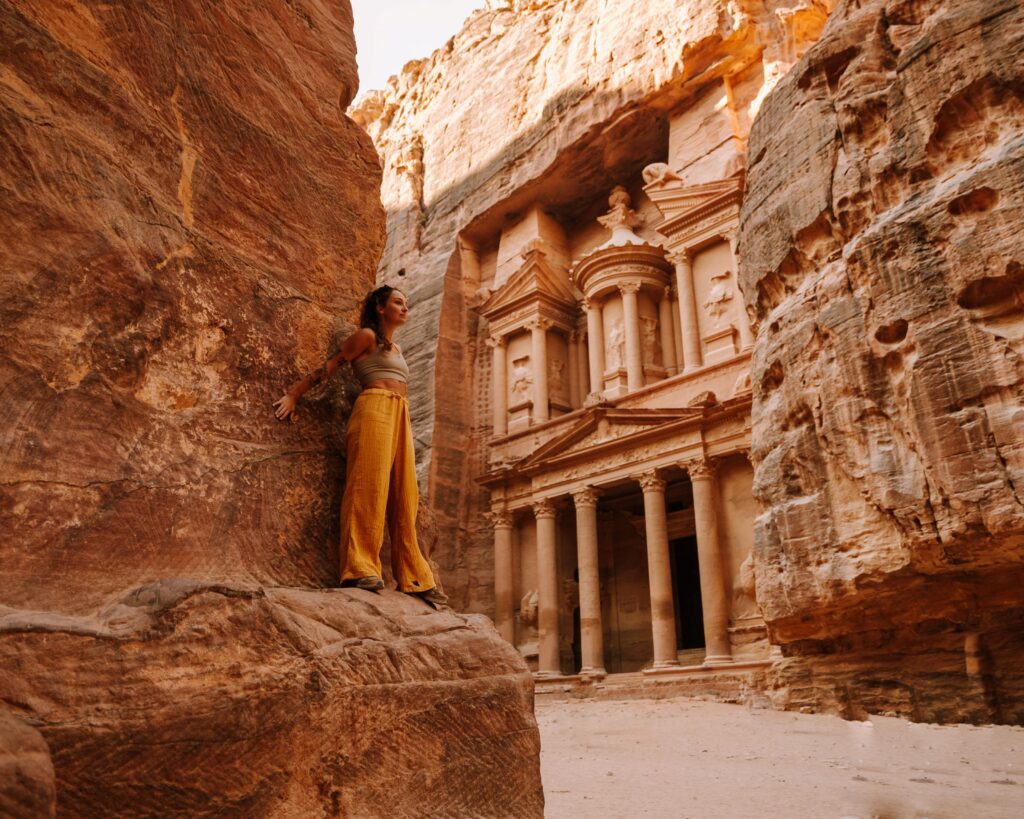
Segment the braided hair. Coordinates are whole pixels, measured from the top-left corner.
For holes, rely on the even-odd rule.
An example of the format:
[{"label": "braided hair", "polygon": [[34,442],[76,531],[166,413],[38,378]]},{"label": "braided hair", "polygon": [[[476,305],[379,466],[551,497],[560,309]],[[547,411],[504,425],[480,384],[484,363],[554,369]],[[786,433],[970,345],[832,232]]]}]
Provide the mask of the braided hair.
[{"label": "braided hair", "polygon": [[378,346],[388,352],[392,347],[392,342],[385,337],[381,323],[381,318],[378,308],[384,308],[395,289],[388,285],[382,285],[368,294],[363,304],[360,319],[360,327],[369,328],[374,332]]}]

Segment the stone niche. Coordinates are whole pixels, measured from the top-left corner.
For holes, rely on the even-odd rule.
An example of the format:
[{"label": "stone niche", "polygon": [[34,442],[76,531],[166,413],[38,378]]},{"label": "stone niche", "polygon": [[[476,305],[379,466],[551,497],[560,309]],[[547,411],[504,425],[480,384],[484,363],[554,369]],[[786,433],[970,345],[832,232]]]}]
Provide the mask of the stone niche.
[{"label": "stone niche", "polygon": [[753,366],[754,493],[760,504],[754,547],[758,599],[772,635],[784,654],[772,686],[782,704],[834,709],[852,716],[885,712],[931,721],[1024,722],[1024,274],[1024,61],[1024,8],[1015,0],[952,2],[869,0],[840,5],[821,38],[765,101],[751,134],[740,240],[742,290],[759,323]]}]

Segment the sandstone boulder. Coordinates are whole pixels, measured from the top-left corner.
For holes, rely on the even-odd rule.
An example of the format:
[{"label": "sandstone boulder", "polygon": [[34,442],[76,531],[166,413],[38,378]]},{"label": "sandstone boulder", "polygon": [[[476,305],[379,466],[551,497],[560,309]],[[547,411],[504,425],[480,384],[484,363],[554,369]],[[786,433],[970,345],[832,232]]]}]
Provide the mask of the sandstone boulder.
[{"label": "sandstone boulder", "polygon": [[433,610],[426,603],[396,592],[377,594],[346,589],[321,591],[162,580],[131,592],[90,618],[0,609],[0,699],[31,715],[52,749],[62,816],[157,815],[220,816],[542,816],[543,802],[539,772],[539,738],[533,714],[533,681],[523,662],[483,616]]},{"label": "sandstone boulder", "polygon": [[756,529],[756,585],[771,635],[786,654],[778,678],[780,699],[792,705],[827,705],[853,713],[889,711],[920,719],[1024,721],[1024,420],[1024,68],[1024,12],[1014,0],[951,3],[938,0],[873,0],[840,3],[817,44],[767,98],[751,133],[740,246],[742,287],[759,323],[753,370],[755,491],[764,508]]}]

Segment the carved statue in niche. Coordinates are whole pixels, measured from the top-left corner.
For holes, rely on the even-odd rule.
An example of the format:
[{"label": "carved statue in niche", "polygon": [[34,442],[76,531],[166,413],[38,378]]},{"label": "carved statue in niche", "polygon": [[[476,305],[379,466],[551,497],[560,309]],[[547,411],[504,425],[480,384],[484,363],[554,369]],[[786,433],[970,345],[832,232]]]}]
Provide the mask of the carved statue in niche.
[{"label": "carved statue in niche", "polygon": [[522,403],[528,400],[533,383],[532,376],[532,371],[529,357],[525,356],[514,360],[512,364],[511,390],[515,403]]},{"label": "carved statue in niche", "polygon": [[752,554],[749,554],[742,563],[733,582],[733,619],[754,617],[760,614],[757,606],[755,580]]},{"label": "carved statue in niche", "polygon": [[728,312],[729,304],[733,298],[733,289],[730,282],[731,272],[727,270],[716,274],[711,277],[713,283],[709,293],[704,303],[704,307],[717,325],[721,325],[723,316]]},{"label": "carved statue in niche", "polygon": [[606,348],[606,369],[612,371],[616,371],[622,368],[624,360],[624,329],[620,324],[616,324],[610,329],[608,344]]},{"label": "carved statue in niche", "polygon": [[657,320],[653,317],[641,317],[641,322],[643,362],[661,366],[662,362],[661,357],[660,340],[658,336],[657,325]]},{"label": "carved statue in niche", "polygon": [[564,376],[565,362],[556,358],[552,358],[549,362],[549,388],[551,393],[565,398],[565,389],[566,385]]},{"label": "carved statue in niche", "polygon": [[529,590],[523,597],[520,604],[520,622],[527,627],[535,628],[538,623],[539,599],[538,590]]}]

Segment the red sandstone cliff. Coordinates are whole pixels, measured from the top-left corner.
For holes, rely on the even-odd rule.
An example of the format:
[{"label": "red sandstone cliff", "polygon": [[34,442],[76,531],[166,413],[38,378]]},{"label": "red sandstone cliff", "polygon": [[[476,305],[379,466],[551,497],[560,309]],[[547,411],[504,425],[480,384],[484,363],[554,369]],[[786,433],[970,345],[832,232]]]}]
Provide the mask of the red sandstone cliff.
[{"label": "red sandstone cliff", "polygon": [[[343,470],[340,445],[349,399],[341,379],[306,404],[300,424],[278,425],[270,407],[284,385],[322,360],[327,343],[351,328],[357,302],[369,287],[384,240],[379,164],[368,137],[342,114],[356,88],[351,12],[347,2],[218,3],[207,0],[119,4],[17,1],[0,4],[0,444],[0,707],[37,728],[53,755],[61,815],[152,813],[263,815],[447,813],[539,815],[542,808],[530,679],[520,658],[486,624],[398,596],[323,589],[337,577],[336,518]],[[0,742],[38,782],[20,791],[9,790],[9,770],[0,770],[0,806],[53,803],[37,738],[3,718]]]},{"label": "red sandstone cliff", "polygon": [[780,701],[831,707],[853,714],[887,711],[926,720],[1024,721],[1024,233],[1024,12],[1015,0],[953,3],[934,0],[875,0],[840,3],[818,43],[766,100],[751,134],[741,242],[742,285],[760,320],[753,371],[755,491],[764,508],[756,530],[757,593],[773,638],[786,652],[776,677]]}]

